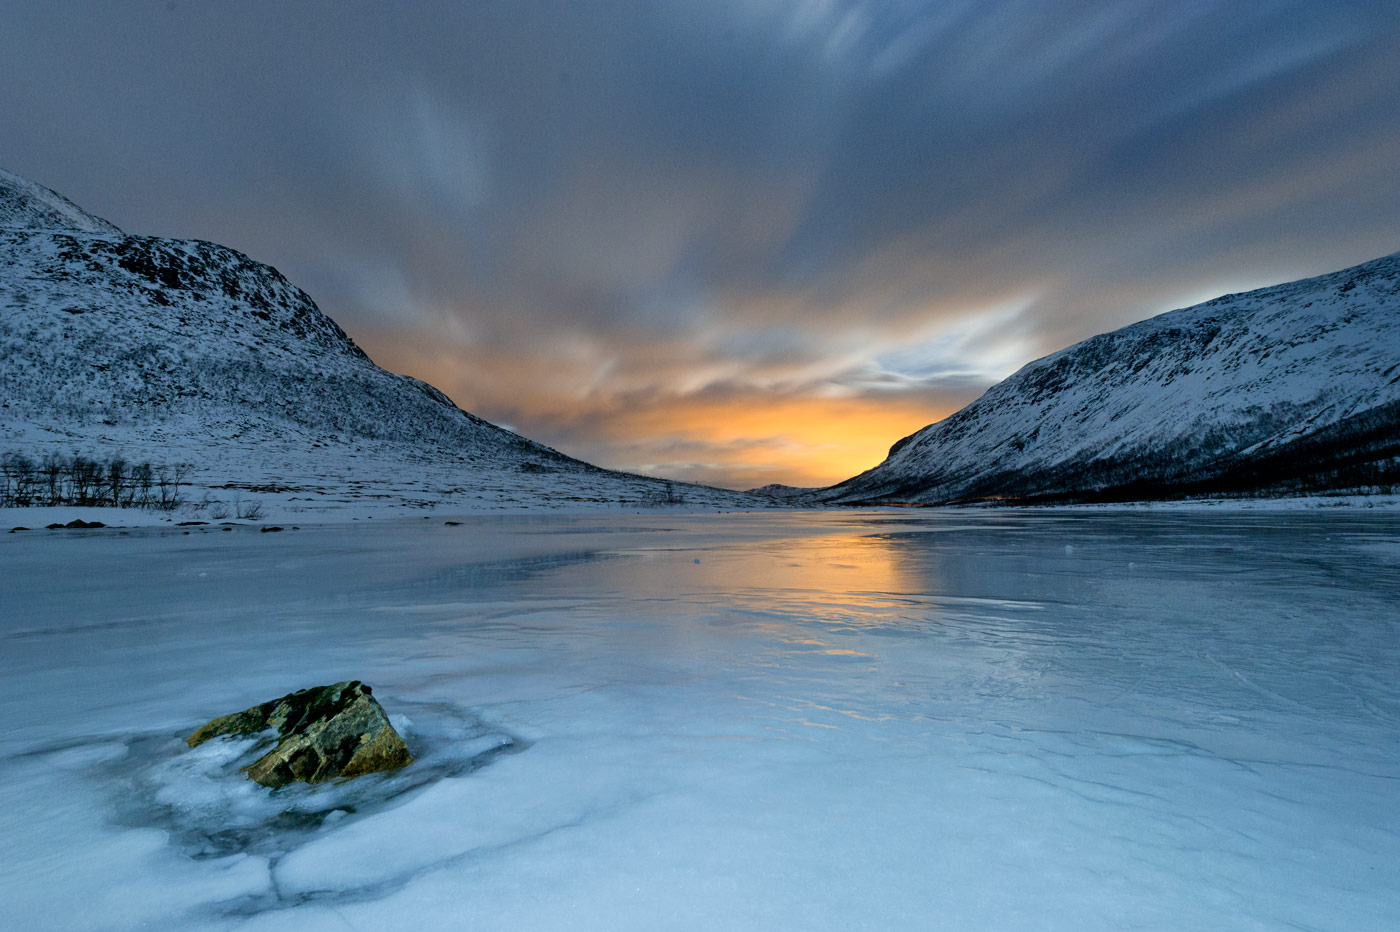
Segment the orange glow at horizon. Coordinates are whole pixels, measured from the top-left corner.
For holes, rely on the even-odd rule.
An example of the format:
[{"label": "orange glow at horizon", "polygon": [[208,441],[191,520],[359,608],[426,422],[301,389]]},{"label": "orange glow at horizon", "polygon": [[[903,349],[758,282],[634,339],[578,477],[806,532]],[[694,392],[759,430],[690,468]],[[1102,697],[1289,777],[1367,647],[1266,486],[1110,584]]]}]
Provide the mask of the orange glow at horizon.
[{"label": "orange glow at horizon", "polygon": [[[695,480],[747,488],[772,483],[799,486],[825,486],[850,478],[880,463],[894,442],[952,413],[952,409],[933,409],[923,400],[897,397],[790,397],[766,401],[754,398],[721,402],[687,402],[686,398],[622,415],[612,421],[606,435],[618,441],[641,437],[663,444],[667,440],[679,440],[682,447],[693,444],[701,451],[693,458],[679,452],[674,457],[653,462],[634,462],[623,467],[658,475],[668,475],[668,467],[688,467],[687,472],[696,469],[695,461],[700,460],[708,477],[694,476]],[[734,475],[734,480],[723,481],[712,474],[724,472]]]},{"label": "orange glow at horizon", "polygon": [[623,395],[569,390],[578,380],[555,360],[497,355],[467,367],[450,347],[398,340],[387,335],[370,335],[363,343],[375,360],[393,371],[409,373],[438,387],[464,409],[594,465],[742,490],[774,483],[800,487],[827,486],[852,477],[882,462],[894,442],[954,412],[974,396],[935,398],[924,392],[881,391],[837,394],[769,392],[757,387],[724,392],[721,396],[636,391]]}]

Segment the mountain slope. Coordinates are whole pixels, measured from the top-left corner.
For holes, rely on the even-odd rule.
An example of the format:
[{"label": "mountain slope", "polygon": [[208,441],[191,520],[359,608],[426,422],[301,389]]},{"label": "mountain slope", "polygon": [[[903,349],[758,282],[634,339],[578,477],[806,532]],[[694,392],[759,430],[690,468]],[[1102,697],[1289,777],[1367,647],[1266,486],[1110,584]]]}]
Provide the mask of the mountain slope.
[{"label": "mountain slope", "polygon": [[962,410],[894,444],[886,461],[865,473],[812,495],[810,501],[932,503],[995,499],[1040,500],[1135,499],[1189,494],[1287,492],[1367,488],[1400,480],[1400,253],[1333,274],[1224,297],[1091,338],[1025,366]]},{"label": "mountain slope", "polygon": [[[188,465],[211,486],[271,487],[340,495],[495,502],[554,498],[639,504],[676,498],[675,489],[655,480],[594,468],[466,413],[428,384],[380,369],[309,297],[275,270],[228,248],[205,242],[128,235],[49,190],[4,172],[0,175],[0,451],[105,453]],[[755,503],[746,496],[685,485],[693,503],[732,506]]]},{"label": "mountain slope", "polygon": [[71,232],[119,236],[122,232],[114,225],[85,211],[54,191],[0,168],[0,229],[26,231],[59,230]]}]

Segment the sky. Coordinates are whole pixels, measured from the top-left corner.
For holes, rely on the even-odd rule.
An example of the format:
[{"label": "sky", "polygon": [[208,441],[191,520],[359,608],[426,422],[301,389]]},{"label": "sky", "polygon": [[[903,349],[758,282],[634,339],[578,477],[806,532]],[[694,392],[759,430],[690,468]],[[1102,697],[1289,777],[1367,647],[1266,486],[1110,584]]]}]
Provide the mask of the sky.
[{"label": "sky", "polygon": [[894,441],[949,414],[1028,361],[1091,335],[1219,295],[1338,269],[1400,250],[1400,5],[1390,0],[500,0],[416,2],[0,2],[0,165],[50,187],[129,232],[217,241],[281,269],[383,366],[430,381],[471,412],[596,464],[732,487],[831,484],[878,463]]}]

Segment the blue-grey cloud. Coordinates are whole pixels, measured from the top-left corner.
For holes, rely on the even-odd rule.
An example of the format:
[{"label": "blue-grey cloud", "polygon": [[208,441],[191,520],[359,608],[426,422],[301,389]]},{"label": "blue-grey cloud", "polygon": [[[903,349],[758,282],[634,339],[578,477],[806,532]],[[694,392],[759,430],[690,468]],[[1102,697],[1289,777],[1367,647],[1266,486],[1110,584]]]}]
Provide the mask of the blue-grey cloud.
[{"label": "blue-grey cloud", "polygon": [[693,439],[598,438],[600,419],[647,405],[861,395],[970,400],[988,381],[1062,344],[1195,298],[1333,268],[1400,248],[1400,7],[1378,0],[881,0],[476,0],[405,5],[362,2],[54,3],[0,3],[0,163],[49,185],[133,231],[221,240],[285,270],[382,360],[436,381],[466,407],[562,447],[626,467],[677,454]]}]

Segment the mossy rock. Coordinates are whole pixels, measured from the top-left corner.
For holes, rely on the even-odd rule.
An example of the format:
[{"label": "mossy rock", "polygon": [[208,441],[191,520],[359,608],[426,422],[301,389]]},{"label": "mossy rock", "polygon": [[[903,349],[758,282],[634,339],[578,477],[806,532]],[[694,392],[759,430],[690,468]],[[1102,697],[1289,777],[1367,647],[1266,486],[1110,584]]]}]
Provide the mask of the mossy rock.
[{"label": "mossy rock", "polygon": [[356,680],[302,690],[207,723],[186,739],[191,748],[219,736],[252,736],[274,728],[278,736],[278,745],[244,770],[253,781],[275,788],[299,781],[317,783],[403,767],[412,762],[412,756],[367,686]]}]

